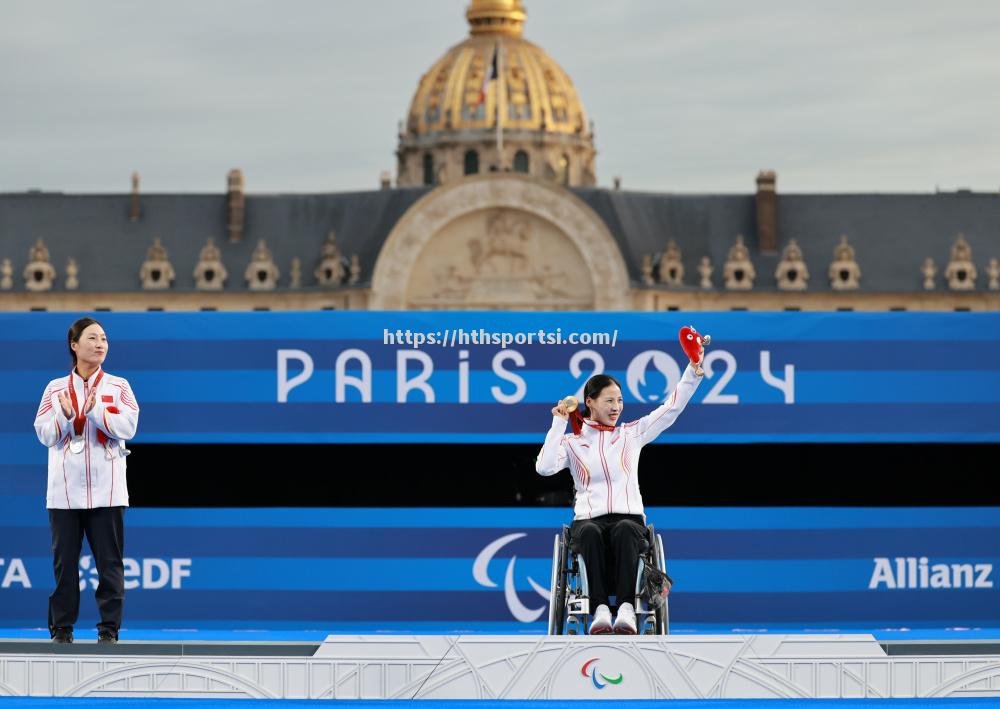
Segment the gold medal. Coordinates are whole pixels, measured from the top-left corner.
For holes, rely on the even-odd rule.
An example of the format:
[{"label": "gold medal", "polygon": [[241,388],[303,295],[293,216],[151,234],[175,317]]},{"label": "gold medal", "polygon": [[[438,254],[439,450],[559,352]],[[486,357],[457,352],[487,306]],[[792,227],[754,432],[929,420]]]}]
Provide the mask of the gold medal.
[{"label": "gold medal", "polygon": [[578,407],[578,400],[573,396],[569,396],[564,398],[561,403],[563,404],[568,412],[574,412]]}]

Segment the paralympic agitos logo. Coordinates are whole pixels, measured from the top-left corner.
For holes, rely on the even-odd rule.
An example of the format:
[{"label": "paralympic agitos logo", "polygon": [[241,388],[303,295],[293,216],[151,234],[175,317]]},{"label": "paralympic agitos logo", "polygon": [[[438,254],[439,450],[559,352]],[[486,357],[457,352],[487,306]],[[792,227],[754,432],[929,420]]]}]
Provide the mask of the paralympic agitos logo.
[{"label": "paralympic agitos logo", "polygon": [[[588,674],[588,668],[599,660],[599,658],[592,658],[585,663],[581,669],[581,675],[585,678],[589,677],[597,689],[603,689],[609,684],[617,685],[623,682],[623,676],[620,672],[616,677],[612,678],[598,672],[595,664]],[[605,681],[603,683],[599,681],[598,676]]]},{"label": "paralympic agitos logo", "polygon": [[[527,580],[536,593],[544,599],[546,604],[536,608],[530,608],[524,605],[518,597],[515,582],[515,564],[518,556],[514,555],[510,559],[507,565],[504,583],[504,594],[509,610],[516,620],[525,623],[530,623],[536,621],[547,611],[550,594],[548,590],[536,582],[529,576]],[[498,584],[489,577],[488,568],[495,555],[505,546],[509,543],[527,536],[527,533],[513,533],[501,537],[488,544],[477,556],[473,564],[473,576],[477,583],[486,588],[496,588]]]}]

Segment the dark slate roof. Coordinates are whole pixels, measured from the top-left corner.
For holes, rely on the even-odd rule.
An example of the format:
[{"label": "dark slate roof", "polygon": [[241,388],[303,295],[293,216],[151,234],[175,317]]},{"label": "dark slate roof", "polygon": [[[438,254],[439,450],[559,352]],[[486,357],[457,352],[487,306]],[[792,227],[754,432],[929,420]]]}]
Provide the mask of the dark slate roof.
[{"label": "dark slate roof", "polygon": [[292,258],[301,258],[303,286],[314,283],[312,272],[320,260],[321,249],[329,230],[336,230],[338,247],[347,258],[356,253],[360,256],[362,282],[369,281],[381,245],[404,212],[429,190],[419,188],[331,194],[247,195],[243,241],[229,244],[226,228],[226,195],[146,195],[141,198],[142,218],[134,223],[129,220],[130,195],[67,195],[55,193],[0,194],[0,258],[10,258],[14,266],[15,290],[23,290],[22,272],[35,241],[41,237],[59,274],[56,289],[63,290],[66,263],[71,256],[78,261],[80,291],[134,291],[140,289],[139,270],[155,237],[159,237],[177,274],[172,291],[194,291],[193,271],[208,237],[213,237],[229,276],[224,291],[247,290],[244,271],[260,238],[265,240],[281,273],[278,287],[287,289]]},{"label": "dark slate roof", "polygon": [[902,292],[923,290],[922,264],[927,257],[933,258],[938,268],[938,287],[958,233],[965,233],[978,274],[976,290],[985,291],[988,280],[984,272],[991,257],[1000,258],[1000,194],[977,193],[820,195],[777,195],[779,253],[758,253],[755,195],[682,195],[611,191],[600,189],[576,189],[572,190],[602,217],[622,249],[633,281],[639,281],[642,254],[661,254],[672,237],[681,249],[686,282],[693,290],[700,281],[697,268],[702,256],[709,256],[715,269],[712,278],[717,288],[722,286],[722,267],[738,232],[743,234],[757,273],[754,290],[778,290],[773,275],[782,250],[793,237],[801,248],[810,274],[808,292],[832,291],[826,274],[842,233],[847,235],[862,272],[862,291]]},{"label": "dark slate roof", "polygon": [[743,233],[752,260],[757,263],[755,230],[756,209],[754,196],[682,196],[648,193],[610,191],[602,189],[575,189],[575,193],[601,216],[621,248],[633,282],[641,283],[641,261],[644,254],[658,254],[664,251],[670,239],[674,239],[680,248],[685,269],[685,282],[696,286],[699,281],[697,267],[702,256],[708,255],[716,267],[714,277],[721,275],[721,267],[738,233]]},{"label": "dark slate roof", "polygon": [[[397,221],[429,188],[409,188],[349,193],[247,195],[244,241],[230,244],[225,230],[225,195],[143,195],[141,221],[129,222],[129,195],[67,195],[55,193],[0,194],[0,259],[9,257],[15,266],[15,290],[23,290],[22,272],[32,245],[41,236],[60,275],[56,288],[62,290],[67,259],[77,258],[81,291],[129,291],[139,289],[138,271],[155,236],[159,236],[177,273],[173,291],[194,290],[192,272],[208,236],[214,237],[230,276],[225,291],[245,290],[244,270],[259,239],[265,239],[281,271],[280,288],[287,288],[291,258],[301,258],[304,285],[308,290],[327,232],[335,229],[342,254],[361,256],[362,284],[369,281],[380,247]],[[874,292],[922,291],[921,265],[930,255],[939,267],[938,284],[958,232],[966,234],[978,270],[977,291],[986,289],[985,269],[990,257],[1000,257],[1000,194],[950,193],[915,195],[786,195],[778,194],[778,249],[794,237],[802,249],[810,272],[809,292],[830,291],[826,273],[841,233],[848,236],[862,270],[862,291]],[[708,254],[715,268],[712,281],[720,288],[722,268],[737,233],[742,233],[758,273],[754,290],[777,290],[773,275],[780,254],[758,254],[754,195],[679,195],[578,188],[571,190],[605,221],[621,250],[634,284],[641,283],[641,255],[662,253],[672,237],[682,250],[686,283],[694,290],[699,282],[697,267],[701,257]]]}]

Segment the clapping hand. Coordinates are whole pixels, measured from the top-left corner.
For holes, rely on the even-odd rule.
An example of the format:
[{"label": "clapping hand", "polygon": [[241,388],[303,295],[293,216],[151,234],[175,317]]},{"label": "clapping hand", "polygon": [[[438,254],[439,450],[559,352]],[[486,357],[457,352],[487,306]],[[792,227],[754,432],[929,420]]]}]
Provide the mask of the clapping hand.
[{"label": "clapping hand", "polygon": [[75,413],[73,409],[71,398],[65,389],[58,394],[58,400],[64,414],[67,419],[71,419],[74,417]]}]

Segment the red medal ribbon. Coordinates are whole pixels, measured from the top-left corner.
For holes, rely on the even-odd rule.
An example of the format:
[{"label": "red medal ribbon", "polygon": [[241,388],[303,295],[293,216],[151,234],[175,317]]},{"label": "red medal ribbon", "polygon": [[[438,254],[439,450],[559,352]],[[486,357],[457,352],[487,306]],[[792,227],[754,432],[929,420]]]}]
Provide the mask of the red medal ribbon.
[{"label": "red medal ribbon", "polygon": [[[74,418],[74,432],[76,436],[82,435],[85,424],[85,413],[79,405],[77,399],[73,382],[73,371],[71,371],[69,385],[71,400],[75,415]],[[98,375],[93,385],[93,389],[96,389],[104,375],[103,370],[100,370]],[[83,380],[84,386],[85,401],[86,403],[87,384],[86,380]]]},{"label": "red medal ribbon", "polygon": [[584,419],[578,408],[568,414],[574,435],[580,435],[584,425],[603,431],[615,431],[615,426],[607,426]]}]

